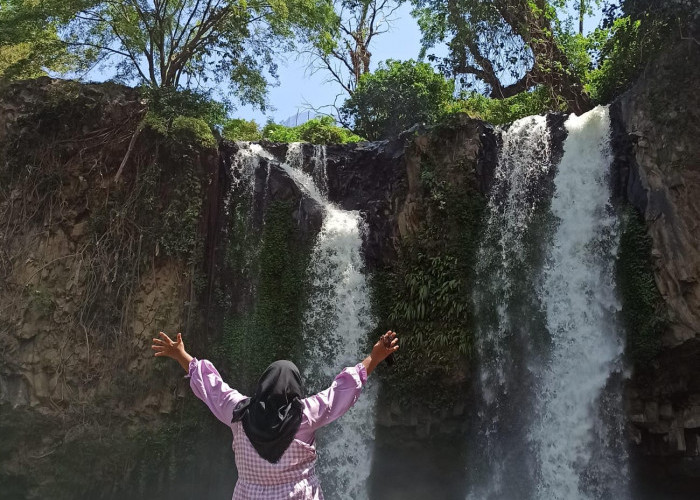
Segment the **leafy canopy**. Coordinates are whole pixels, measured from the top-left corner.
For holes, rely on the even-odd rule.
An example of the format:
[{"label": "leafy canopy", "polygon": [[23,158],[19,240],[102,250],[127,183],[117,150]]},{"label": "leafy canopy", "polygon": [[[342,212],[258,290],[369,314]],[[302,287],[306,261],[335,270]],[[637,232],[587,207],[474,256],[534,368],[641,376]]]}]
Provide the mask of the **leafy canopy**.
[{"label": "leafy canopy", "polygon": [[51,50],[60,48],[85,67],[97,63],[111,65],[118,80],[130,83],[139,82],[154,88],[166,87],[206,89],[222,83],[244,103],[251,103],[264,108],[267,82],[265,72],[276,77],[275,53],[292,48],[295,38],[314,38],[334,27],[335,15],[327,0],[233,0],[47,0],[40,2],[21,0],[4,0],[0,16],[0,34],[0,46],[24,42],[37,43],[47,34],[45,26],[56,31],[56,39]]},{"label": "leafy canopy", "polygon": [[454,82],[445,78],[442,74],[436,72],[429,64],[421,62],[388,60],[373,73],[362,76],[354,93],[345,103],[341,112],[347,120],[354,122],[354,130],[359,134],[372,140],[395,136],[417,123],[434,123],[438,118],[447,104],[452,101],[454,92]]},{"label": "leafy canopy", "polygon": [[[446,72],[458,76],[465,88],[487,93],[494,98],[507,98],[541,85],[550,91],[552,103],[562,99],[572,111],[579,112],[584,111],[590,106],[580,75],[559,38],[562,28],[556,9],[566,2],[558,0],[413,0],[414,11],[423,35],[423,52],[444,41],[450,50],[448,56],[439,60],[442,69]],[[432,60],[438,60],[436,56],[428,56]]]},{"label": "leafy canopy", "polygon": [[699,43],[700,35],[700,7],[695,0],[680,0],[672,2],[658,2],[654,0],[624,0],[618,5],[608,6],[602,27],[591,36],[591,44],[598,54],[598,65],[588,76],[587,87],[594,101],[604,103],[609,102],[629,88],[642,72],[648,63],[657,56],[663,48],[684,39],[690,42]]},{"label": "leafy canopy", "polygon": [[68,51],[65,45],[61,42],[57,32],[58,21],[55,16],[49,16],[42,11],[43,2],[35,2],[11,0],[3,0],[0,4],[0,79],[12,79],[31,78],[46,75],[46,70],[67,71],[77,68],[78,64]]}]

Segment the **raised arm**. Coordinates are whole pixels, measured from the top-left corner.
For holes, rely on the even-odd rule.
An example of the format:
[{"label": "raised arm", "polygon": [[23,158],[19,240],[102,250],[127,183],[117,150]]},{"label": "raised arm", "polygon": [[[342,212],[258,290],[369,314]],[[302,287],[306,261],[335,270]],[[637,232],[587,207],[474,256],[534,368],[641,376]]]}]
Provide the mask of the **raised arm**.
[{"label": "raised arm", "polygon": [[155,352],[155,357],[162,356],[169,357],[176,360],[185,371],[188,372],[190,362],[193,358],[186,352],[181,333],[178,333],[176,337],[176,341],[171,340],[164,332],[159,332],[160,338],[154,338],[152,348]]},{"label": "raised arm", "polygon": [[362,361],[362,363],[365,367],[369,376],[376,367],[380,363],[390,355],[399,349],[397,333],[389,331],[382,336],[374,346],[369,356]]},{"label": "raised arm", "polygon": [[205,403],[216,417],[225,424],[230,425],[234,406],[246,397],[225,383],[212,363],[207,360],[198,360],[187,353],[180,333],[177,334],[176,341],[171,340],[165,333],[160,332],[160,339],[153,339],[152,349],[156,351],[154,356],[165,356],[176,360],[190,376],[190,386],[195,395]]},{"label": "raised arm", "polygon": [[345,368],[334,380],[329,388],[303,400],[303,419],[299,430],[297,434],[297,438],[308,443],[313,442],[315,430],[329,424],[339,418],[351,408],[357,400],[369,374],[373,371],[376,366],[390,354],[398,349],[398,339],[395,332],[387,332],[374,346],[370,355],[361,362],[354,366]]},{"label": "raised arm", "polygon": [[198,360],[194,357],[189,364],[190,386],[194,394],[206,404],[214,415],[223,423],[227,425],[231,424],[234,408],[238,403],[247,397],[225,383],[213,364],[207,360]]}]

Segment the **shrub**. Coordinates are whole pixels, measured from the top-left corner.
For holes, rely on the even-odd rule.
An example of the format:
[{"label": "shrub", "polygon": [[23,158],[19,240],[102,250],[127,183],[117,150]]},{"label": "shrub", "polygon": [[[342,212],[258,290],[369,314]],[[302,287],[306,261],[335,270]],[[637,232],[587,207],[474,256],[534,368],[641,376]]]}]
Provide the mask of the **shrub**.
[{"label": "shrub", "polygon": [[223,126],[222,134],[224,138],[234,141],[236,140],[245,141],[257,141],[262,139],[263,135],[258,125],[254,120],[236,119],[226,120]]},{"label": "shrub", "polygon": [[180,115],[173,119],[171,127],[171,133],[175,139],[182,139],[190,141],[207,148],[211,148],[216,147],[217,142],[208,124],[203,119],[199,118],[189,117]]},{"label": "shrub", "polygon": [[417,123],[434,124],[443,113],[445,108],[453,99],[455,81],[446,79],[442,74],[438,73],[427,63],[412,61],[398,61],[388,60],[373,73],[362,76],[354,93],[344,104],[340,113],[348,122],[352,122],[357,133],[371,140],[383,139],[395,136]]},{"label": "shrub", "polygon": [[442,118],[445,119],[452,115],[465,112],[473,117],[478,118],[495,125],[509,123],[521,118],[532,115],[542,114],[550,111],[561,110],[565,109],[566,103],[553,103],[552,98],[544,87],[539,87],[530,92],[523,92],[504,99],[495,99],[473,92],[463,99],[454,102],[447,105]]},{"label": "shrub", "polygon": [[361,137],[344,128],[337,126],[332,118],[328,116],[324,116],[309,120],[303,124],[295,127],[288,127],[270,122],[269,121],[263,129],[262,134],[262,138],[275,142],[308,142],[316,144],[339,144],[363,141]]}]

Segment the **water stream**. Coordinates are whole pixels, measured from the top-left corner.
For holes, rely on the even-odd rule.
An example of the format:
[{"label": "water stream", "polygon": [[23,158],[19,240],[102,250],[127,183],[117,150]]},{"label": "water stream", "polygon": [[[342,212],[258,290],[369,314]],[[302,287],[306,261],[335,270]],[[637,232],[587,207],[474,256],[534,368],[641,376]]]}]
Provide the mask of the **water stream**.
[{"label": "water stream", "polygon": [[[306,309],[303,334],[306,347],[304,378],[309,392],[324,390],[343,367],[356,365],[367,353],[367,332],[373,328],[368,286],[364,272],[364,260],[361,252],[364,227],[364,223],[358,212],[341,210],[328,201],[325,194],[327,184],[325,174],[325,146],[315,146],[311,160],[313,177],[302,171],[302,144],[290,144],[283,167],[292,178],[313,198],[324,207],[324,220],[312,252],[309,276],[311,287],[309,305]],[[373,408],[377,393],[370,383],[356,404],[338,423],[332,424],[318,433],[319,473],[328,498],[361,500],[367,498],[366,483],[370,473],[374,423]]]},{"label": "water stream", "polygon": [[580,117],[572,116],[565,123],[568,135],[555,184],[556,191],[550,209],[559,222],[542,275],[542,283],[539,293],[546,314],[548,331],[551,337],[551,350],[547,363],[537,367],[539,380],[533,421],[529,435],[538,458],[539,472],[536,483],[537,498],[564,498],[574,500],[605,498],[622,499],[626,497],[627,476],[623,456],[604,463],[593,463],[596,448],[607,448],[615,442],[608,439],[611,429],[604,428],[608,423],[598,417],[604,390],[613,371],[619,371],[623,345],[615,315],[621,307],[616,293],[614,266],[619,241],[618,220],[610,201],[609,170],[611,162],[610,139],[610,120],[607,108],[599,107]]},{"label": "water stream", "polygon": [[623,344],[615,316],[620,307],[615,290],[614,267],[618,242],[618,219],[609,199],[610,121],[607,108],[599,107],[580,117],[572,116],[565,123],[567,134],[560,163],[553,166],[549,134],[544,117],[532,117],[517,121],[502,133],[502,146],[489,208],[487,226],[479,256],[475,302],[479,326],[480,386],[482,397],[478,410],[478,429],[471,443],[470,500],[561,499],[570,500],[623,499],[627,497],[626,458],[621,436],[621,396],[613,381],[620,369]]}]

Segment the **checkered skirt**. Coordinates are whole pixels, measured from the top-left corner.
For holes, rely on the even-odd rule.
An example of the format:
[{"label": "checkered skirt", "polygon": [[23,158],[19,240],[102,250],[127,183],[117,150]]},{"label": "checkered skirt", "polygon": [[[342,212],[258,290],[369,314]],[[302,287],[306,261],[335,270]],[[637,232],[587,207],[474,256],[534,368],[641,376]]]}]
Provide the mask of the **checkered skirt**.
[{"label": "checkered skirt", "polygon": [[277,463],[273,464],[260,457],[248,439],[240,422],[235,422],[231,425],[233,433],[233,448],[239,476],[233,495],[233,500],[323,500],[323,495],[315,473],[316,453],[315,446],[295,439]]}]

